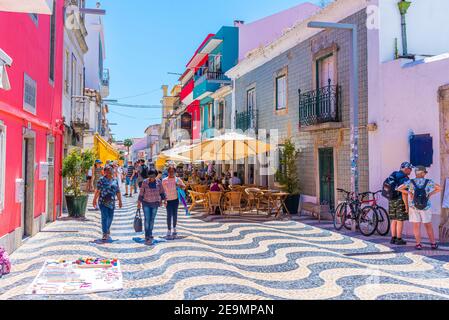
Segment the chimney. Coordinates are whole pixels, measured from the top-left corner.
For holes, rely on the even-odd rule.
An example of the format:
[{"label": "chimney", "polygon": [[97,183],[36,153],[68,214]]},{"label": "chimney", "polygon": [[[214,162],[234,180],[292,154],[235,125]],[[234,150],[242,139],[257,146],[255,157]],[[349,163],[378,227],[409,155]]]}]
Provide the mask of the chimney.
[{"label": "chimney", "polygon": [[234,27],[239,27],[243,26],[245,22],[242,20],[234,20]]},{"label": "chimney", "polygon": [[162,85],[163,95],[163,97],[167,97],[168,95],[168,85]]}]

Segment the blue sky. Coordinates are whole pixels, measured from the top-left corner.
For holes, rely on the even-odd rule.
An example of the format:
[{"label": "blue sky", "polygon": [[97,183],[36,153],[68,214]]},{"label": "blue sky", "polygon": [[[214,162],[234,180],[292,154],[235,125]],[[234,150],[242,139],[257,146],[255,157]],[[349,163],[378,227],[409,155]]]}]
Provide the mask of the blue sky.
[{"label": "blue sky", "polygon": [[[185,65],[207,34],[217,32],[222,25],[233,25],[233,20],[242,20],[251,22],[307,1],[299,0],[220,0],[216,1],[194,0],[189,1],[175,0],[168,1],[140,0],[101,0],[102,8],[108,12],[104,18],[105,30],[106,54],[105,67],[109,68],[111,76],[110,87],[110,99],[119,99],[120,103],[133,104],[159,105],[162,95],[161,84],[173,85],[177,82],[178,76],[170,75],[166,72],[182,73],[185,69]],[[111,106],[109,116],[110,122],[119,124],[111,127],[116,139],[121,140],[133,137],[142,137],[147,126],[161,121],[161,109],[133,109]],[[95,8],[96,0],[88,0],[89,7]],[[311,0],[307,2],[319,4],[321,0]]]}]

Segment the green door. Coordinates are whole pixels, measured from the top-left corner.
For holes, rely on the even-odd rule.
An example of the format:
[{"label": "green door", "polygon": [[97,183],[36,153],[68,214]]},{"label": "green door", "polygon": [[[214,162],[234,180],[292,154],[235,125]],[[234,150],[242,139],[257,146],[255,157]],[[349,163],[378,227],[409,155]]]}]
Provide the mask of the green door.
[{"label": "green door", "polygon": [[320,191],[320,203],[323,205],[329,205],[332,211],[335,205],[334,194],[334,161],[333,148],[324,148],[319,150],[319,169]]}]

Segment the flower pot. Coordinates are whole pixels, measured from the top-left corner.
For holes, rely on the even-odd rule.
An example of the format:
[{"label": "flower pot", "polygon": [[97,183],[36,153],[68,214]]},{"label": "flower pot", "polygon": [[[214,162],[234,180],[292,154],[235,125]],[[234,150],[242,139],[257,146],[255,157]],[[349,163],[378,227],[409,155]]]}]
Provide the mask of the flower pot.
[{"label": "flower pot", "polygon": [[[297,195],[291,195],[286,198],[285,203],[286,207],[287,207],[290,214],[297,214],[298,212],[300,199],[300,195],[299,194]],[[285,214],[286,212],[285,208],[284,207],[283,210]]]},{"label": "flower pot", "polygon": [[83,196],[79,196],[77,197],[69,195],[65,196],[68,212],[70,217],[79,218],[84,218],[85,216],[86,211],[87,207],[88,197],[87,195]]}]

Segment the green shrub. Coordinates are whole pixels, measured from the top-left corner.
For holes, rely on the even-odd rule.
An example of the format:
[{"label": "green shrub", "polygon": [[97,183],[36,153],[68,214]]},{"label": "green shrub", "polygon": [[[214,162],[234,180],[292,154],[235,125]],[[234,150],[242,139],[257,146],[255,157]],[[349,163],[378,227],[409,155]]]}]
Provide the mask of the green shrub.
[{"label": "green shrub", "polygon": [[93,167],[95,160],[95,153],[91,150],[82,150],[79,148],[73,148],[63,161],[63,167],[62,174],[64,178],[67,178],[68,182],[68,187],[66,187],[64,191],[66,195],[72,195],[76,197],[83,195],[83,193],[81,189],[81,185],[85,178],[89,169]]},{"label": "green shrub", "polygon": [[276,172],[276,179],[282,187],[283,191],[288,193],[292,195],[296,195],[300,194],[299,181],[298,171],[297,166],[297,160],[299,153],[291,139],[286,139],[284,146],[284,150],[282,153],[282,158],[280,159],[281,165],[283,169]]}]

